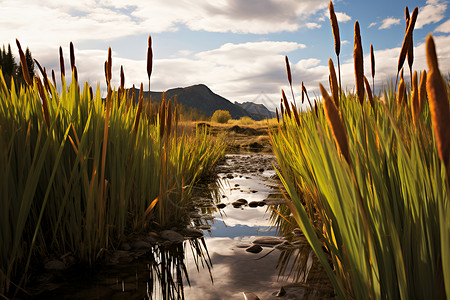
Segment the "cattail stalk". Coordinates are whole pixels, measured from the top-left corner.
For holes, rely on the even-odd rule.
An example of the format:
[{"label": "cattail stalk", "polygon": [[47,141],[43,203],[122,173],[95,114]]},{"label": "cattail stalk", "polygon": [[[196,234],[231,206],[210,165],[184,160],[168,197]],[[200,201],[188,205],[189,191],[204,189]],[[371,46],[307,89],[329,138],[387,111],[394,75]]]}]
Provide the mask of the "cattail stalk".
[{"label": "cattail stalk", "polygon": [[[411,35],[409,43],[409,45],[407,53],[407,57],[410,73],[410,78],[412,81],[412,67],[414,59],[413,48],[414,50],[413,43],[413,35]],[[410,20],[410,16],[408,8],[408,6],[406,6],[405,9],[405,13],[406,25],[405,32],[406,34],[409,24]]]},{"label": "cattail stalk", "polygon": [[44,118],[44,120],[46,124],[48,129],[50,128],[50,120],[49,115],[48,104],[46,94],[44,90],[44,88],[39,78],[37,76],[35,77],[34,77],[36,84],[38,88],[38,92],[42,100],[42,106]]},{"label": "cattail stalk", "polygon": [[367,95],[369,102],[373,109],[373,110],[375,109],[374,105],[374,101],[372,91],[370,87],[370,85],[365,75],[364,77],[364,81],[366,89]]},{"label": "cattail stalk", "polygon": [[303,95],[306,95],[306,97],[310,106],[310,108],[312,111],[313,107],[310,100],[305,86],[304,85],[303,80],[302,83],[302,104],[303,102]]},{"label": "cattail stalk", "polygon": [[339,107],[339,90],[336,75],[334,66],[333,62],[331,58],[329,58],[328,65],[329,65],[330,79],[330,86],[335,104],[338,109]]},{"label": "cattail stalk", "polygon": [[354,68],[356,87],[356,93],[359,101],[362,106],[364,99],[364,75],[363,54],[361,40],[359,24],[356,20],[354,30],[354,49],[353,53],[354,63]]},{"label": "cattail stalk", "polygon": [[448,123],[450,119],[450,110],[447,93],[447,88],[439,69],[435,45],[434,41],[431,35],[428,35],[426,41],[426,54],[429,71],[427,75],[427,81],[426,85],[432,122],[433,124],[439,157],[446,167],[447,175],[448,177],[450,154],[450,127]]},{"label": "cattail stalk", "polygon": [[396,85],[397,87],[398,77],[399,73],[403,66],[409,47],[410,42],[412,41],[412,37],[413,31],[417,17],[418,13],[418,8],[416,7],[413,12],[408,23],[408,28],[405,35],[400,53],[398,63],[397,76],[396,81]]},{"label": "cattail stalk", "polygon": [[404,80],[402,75],[402,77],[400,78],[400,82],[398,86],[397,95],[397,103],[401,110],[405,96],[406,88]]},{"label": "cattail stalk", "polygon": [[53,68],[52,70],[52,78],[53,84],[56,90],[56,78],[55,73]]},{"label": "cattail stalk", "polygon": [[418,88],[417,71],[415,71],[413,76],[412,79],[412,85],[411,104],[411,111],[414,125],[417,126],[420,112],[419,111],[419,104],[418,95],[419,93]]},{"label": "cattail stalk", "polygon": [[147,60],[147,66],[148,84],[148,93],[149,97],[150,115],[151,113],[151,96],[150,81],[153,65],[153,58],[152,43],[152,39],[150,34],[148,40]]},{"label": "cattail stalk", "polygon": [[18,40],[19,39],[16,39],[16,43],[19,50],[20,59],[22,70],[23,76],[25,80],[25,81],[29,86],[33,86],[33,83],[30,76],[28,69],[28,67],[24,53]]},{"label": "cattail stalk", "polygon": [[61,79],[63,82],[63,77],[65,77],[65,71],[64,60],[62,48],[60,45],[59,50],[60,65]]},{"label": "cattail stalk", "polygon": [[418,104],[418,106],[419,116],[422,111],[426,100],[426,86],[427,76],[427,72],[424,70],[421,75],[421,77],[419,87]]},{"label": "cattail stalk", "polygon": [[351,165],[349,150],[348,139],[344,125],[342,120],[339,114],[339,112],[333,101],[332,101],[323,85],[319,83],[319,85],[324,101],[323,100],[324,105],[324,109],[326,118],[331,129],[333,136],[338,147],[341,153],[347,162]]},{"label": "cattail stalk", "polygon": [[330,0],[329,5],[330,18],[334,40],[335,47],[335,51],[337,58],[338,69],[339,83],[339,89],[341,95],[341,83],[340,62],[339,58],[340,52],[340,40],[339,27],[336,15],[334,9],[334,7],[331,0]]},{"label": "cattail stalk", "polygon": [[283,89],[281,89],[282,93],[282,98],[285,109],[289,117],[291,117],[291,113],[287,99],[287,98]]},{"label": "cattail stalk", "polygon": [[71,69],[73,72],[75,65],[75,60],[74,47],[72,42],[70,42],[70,59]]}]

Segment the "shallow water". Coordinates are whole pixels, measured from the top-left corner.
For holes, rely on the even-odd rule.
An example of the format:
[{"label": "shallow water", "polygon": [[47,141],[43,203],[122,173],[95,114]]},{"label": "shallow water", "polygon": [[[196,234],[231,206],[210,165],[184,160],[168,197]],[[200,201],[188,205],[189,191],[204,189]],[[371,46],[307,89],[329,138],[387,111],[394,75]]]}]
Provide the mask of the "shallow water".
[{"label": "shallow water", "polygon": [[[206,186],[198,187],[194,194],[194,201],[197,205],[197,211],[192,213],[192,224],[204,230],[204,238],[189,240],[174,245],[156,246],[146,254],[135,260],[129,257],[125,257],[128,262],[98,269],[94,271],[81,270],[59,273],[49,273],[50,278],[46,281],[48,291],[40,294],[37,298],[46,299],[173,299],[181,298],[190,299],[244,299],[243,292],[252,292],[262,299],[321,299],[320,293],[304,286],[286,287],[287,293],[284,297],[274,297],[281,287],[291,284],[296,274],[289,276],[278,276],[282,267],[288,275],[294,262],[289,258],[298,256],[307,267],[299,278],[306,279],[313,260],[310,249],[306,246],[283,254],[289,259],[281,263],[283,256],[281,251],[270,246],[263,246],[261,252],[256,254],[245,251],[255,239],[262,236],[277,236],[276,228],[271,227],[269,206],[251,207],[246,205],[236,209],[230,204],[242,198],[249,202],[262,200],[280,193],[279,181],[272,179],[275,174],[270,162],[274,156],[257,154],[237,155],[227,155],[225,161],[217,168],[219,180]],[[225,208],[217,209],[211,202],[218,201],[227,204]],[[301,256],[300,251],[307,254]]]}]

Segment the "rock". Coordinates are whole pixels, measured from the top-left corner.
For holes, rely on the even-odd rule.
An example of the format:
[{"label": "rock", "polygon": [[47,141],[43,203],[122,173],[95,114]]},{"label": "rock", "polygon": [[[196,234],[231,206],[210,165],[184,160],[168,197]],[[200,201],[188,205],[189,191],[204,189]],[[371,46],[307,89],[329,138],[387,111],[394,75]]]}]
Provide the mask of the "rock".
[{"label": "rock", "polygon": [[258,203],[258,207],[259,205],[260,207],[265,205],[266,203],[263,201],[259,201]]},{"label": "rock", "polygon": [[263,145],[257,142],[252,142],[254,143],[250,143],[249,146],[251,148],[253,148],[260,149],[264,147]]},{"label": "rock", "polygon": [[119,249],[127,251],[131,250],[131,246],[127,243],[122,243],[119,248]]},{"label": "rock", "polygon": [[281,286],[280,289],[276,295],[276,297],[281,297],[285,295],[286,293],[285,289]]},{"label": "rock", "polygon": [[252,245],[246,244],[239,244],[235,246],[238,248],[247,248],[251,246]]},{"label": "rock", "polygon": [[66,265],[61,261],[56,259],[52,259],[54,260],[51,260],[46,263],[45,262],[44,268],[48,270],[64,270],[66,269]]},{"label": "rock", "polygon": [[160,233],[161,238],[173,242],[180,242],[184,240],[184,239],[183,235],[172,230],[165,230]]},{"label": "rock", "polygon": [[260,300],[260,298],[253,293],[249,292],[243,292],[244,298],[246,300]]},{"label": "rock", "polygon": [[236,202],[240,202],[241,203],[246,204],[249,202],[245,199],[241,198],[241,199],[236,200]]},{"label": "rock", "polygon": [[235,202],[232,203],[233,207],[235,208],[239,208],[245,203],[235,201]]},{"label": "rock", "polygon": [[287,241],[284,241],[284,242],[275,246],[275,248],[281,251],[282,251],[294,248],[292,244]]},{"label": "rock", "polygon": [[256,244],[246,249],[247,252],[254,253],[258,253],[262,251],[262,247],[258,245],[257,246]]},{"label": "rock", "polygon": [[253,244],[264,245],[277,245],[283,243],[283,241],[282,239],[278,237],[266,236],[267,237],[262,237],[258,238],[253,241]]},{"label": "rock", "polygon": [[185,229],[184,230],[183,232],[184,236],[189,237],[196,238],[203,237],[203,231],[199,229],[189,227]]},{"label": "rock", "polygon": [[235,184],[235,187],[239,187],[240,185],[239,184]]},{"label": "rock", "polygon": [[257,170],[260,172],[264,172],[264,168],[261,168]]},{"label": "rock", "polygon": [[232,179],[235,177],[230,173],[226,175],[226,178],[231,179]]},{"label": "rock", "polygon": [[250,207],[254,207],[252,208],[257,207],[259,206],[259,202],[257,201],[253,201],[248,204],[249,206]]},{"label": "rock", "polygon": [[199,225],[201,226],[196,226],[197,229],[205,230],[209,230],[211,227],[211,225]]},{"label": "rock", "polygon": [[220,209],[227,207],[226,206],[226,204],[224,203],[220,203],[215,206]]},{"label": "rock", "polygon": [[133,243],[132,248],[137,250],[142,249],[148,249],[152,247],[153,246],[149,243],[142,240],[138,241],[137,241]]},{"label": "rock", "polygon": [[268,198],[264,200],[262,200],[266,203],[264,204],[271,205],[277,205],[286,203],[286,200],[282,198]]}]

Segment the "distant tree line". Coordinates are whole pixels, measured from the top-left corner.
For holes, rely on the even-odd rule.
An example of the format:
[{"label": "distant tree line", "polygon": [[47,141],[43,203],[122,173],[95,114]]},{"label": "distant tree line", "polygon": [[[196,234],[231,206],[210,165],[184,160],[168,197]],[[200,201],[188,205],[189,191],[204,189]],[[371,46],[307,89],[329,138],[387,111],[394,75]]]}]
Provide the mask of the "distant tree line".
[{"label": "distant tree line", "polygon": [[[0,68],[2,71],[6,82],[9,88],[11,83],[11,79],[13,79],[16,86],[20,85],[25,84],[25,82],[22,70],[20,63],[17,63],[13,54],[12,53],[10,44],[8,44],[7,51],[4,44],[0,52]],[[34,61],[32,57],[31,53],[28,47],[26,49],[25,55],[29,73],[31,78],[33,78],[35,74]]]}]

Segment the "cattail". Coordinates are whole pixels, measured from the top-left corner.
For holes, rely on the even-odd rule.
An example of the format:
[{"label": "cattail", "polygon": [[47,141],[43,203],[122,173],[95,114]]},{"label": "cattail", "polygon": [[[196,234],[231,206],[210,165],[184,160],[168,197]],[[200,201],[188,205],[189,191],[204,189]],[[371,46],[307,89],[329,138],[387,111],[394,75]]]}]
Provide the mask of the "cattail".
[{"label": "cattail", "polygon": [[139,124],[140,116],[142,111],[143,99],[143,84],[142,82],[140,86],[139,99],[138,108],[135,120],[134,127],[135,132],[137,132]]},{"label": "cattail", "polygon": [[294,104],[291,103],[292,108],[291,106],[291,108],[296,122],[299,127],[300,123],[300,122],[298,113],[296,107],[295,108]]},{"label": "cattail", "polygon": [[64,77],[65,77],[65,71],[64,60],[62,48],[60,45],[59,50],[60,63],[61,79]]},{"label": "cattail", "polygon": [[91,86],[89,86],[89,92],[91,101],[92,100],[94,99],[93,90]]},{"label": "cattail", "polygon": [[168,101],[168,102],[166,114],[166,122],[167,138],[168,138],[171,132],[172,116],[172,109],[171,100]]},{"label": "cattail", "polygon": [[418,106],[419,116],[422,111],[426,100],[426,88],[427,74],[425,70],[424,70],[421,75],[421,77],[419,87],[418,104]]},{"label": "cattail", "polygon": [[354,67],[356,87],[356,91],[358,99],[362,106],[364,99],[364,77],[363,54],[361,41],[360,30],[358,21],[355,22],[354,45],[353,57],[354,59]]},{"label": "cattail", "polygon": [[375,69],[375,60],[373,47],[372,43],[370,47],[371,63],[371,73],[373,81],[373,83],[372,87],[375,88],[374,85]]},{"label": "cattail", "polygon": [[45,68],[43,69],[40,64],[35,58],[34,61],[35,62],[37,66],[40,71],[43,78],[44,85],[46,89],[50,94],[51,92],[50,88],[49,86],[47,74]]},{"label": "cattail", "polygon": [[281,111],[281,115],[283,119],[284,117],[284,112],[283,99],[281,99],[281,106],[280,104]]},{"label": "cattail", "polygon": [[123,98],[124,93],[125,77],[123,69],[123,67],[121,64],[120,75],[120,85],[118,99],[118,106],[120,106],[121,99]]},{"label": "cattail", "polygon": [[33,83],[30,76],[28,69],[28,67],[24,53],[18,40],[19,39],[16,39],[16,43],[19,50],[20,60],[22,68],[22,72],[26,83],[30,86],[33,86]]},{"label": "cattail", "polygon": [[446,167],[447,173],[449,169],[450,147],[450,127],[448,123],[450,119],[450,110],[448,100],[446,85],[440,73],[434,41],[431,35],[429,34],[426,40],[426,53],[429,72],[427,75],[427,83],[426,85],[429,105],[435,134],[439,157]]},{"label": "cattail", "polygon": [[415,125],[417,126],[420,112],[419,111],[418,89],[417,75],[417,71],[415,71],[413,76],[412,79],[412,85],[411,104],[411,108],[412,116],[414,124]]},{"label": "cattail", "polygon": [[108,79],[109,75],[108,77],[108,61],[105,61],[104,66],[105,77],[107,86],[109,86]]},{"label": "cattail", "polygon": [[52,71],[52,79],[54,87],[56,88],[56,78],[55,73],[53,68]]},{"label": "cattail", "polygon": [[340,52],[340,38],[338,22],[336,16],[332,2],[331,0],[329,3],[329,10],[331,23],[333,35],[334,36],[335,50],[336,55],[339,56]]},{"label": "cattail", "polygon": [[280,122],[279,117],[278,108],[276,108],[276,115],[277,123],[279,123]]},{"label": "cattail", "polygon": [[162,139],[164,135],[165,129],[165,119],[166,113],[165,115],[166,106],[165,101],[166,103],[165,92],[163,92],[162,97],[161,103],[159,111],[160,123],[160,138]]},{"label": "cattail", "polygon": [[50,128],[50,121],[48,108],[48,104],[45,91],[44,92],[44,88],[39,78],[37,76],[33,78],[35,79],[37,85],[39,94],[42,100],[42,106],[43,110],[44,120],[47,126],[47,128]]},{"label": "cattail", "polygon": [[74,70],[75,64],[75,60],[74,47],[72,42],[70,42],[70,62],[72,71]]},{"label": "cattail", "polygon": [[[408,62],[410,73],[410,77],[412,81],[412,68],[414,57],[413,50],[414,52],[413,41],[413,36],[411,33],[407,55]],[[405,9],[405,13],[406,25],[405,32],[407,32],[408,26],[410,21],[410,17],[408,8],[406,5]]]},{"label": "cattail", "polygon": [[152,40],[151,35],[149,35],[148,42],[147,60],[147,69],[148,79],[149,81],[151,76],[153,64],[153,57],[152,44]]},{"label": "cattail", "polygon": [[337,79],[333,62],[331,58],[329,58],[328,65],[329,65],[330,79],[330,86],[332,93],[334,102],[335,102],[336,107],[339,107],[339,90],[338,86]]},{"label": "cattail", "polygon": [[107,79],[108,85],[109,87],[112,77],[112,58],[111,47],[109,47],[108,50],[107,71]]},{"label": "cattail", "polygon": [[397,74],[399,73],[403,66],[409,47],[410,42],[412,41],[412,37],[413,31],[417,17],[418,12],[418,8],[416,7],[413,12],[409,21],[408,28],[405,35],[400,54],[398,62],[398,67]]},{"label": "cattail", "polygon": [[74,66],[73,71],[73,75],[76,83],[77,81],[78,83],[78,75],[76,66]]},{"label": "cattail", "polygon": [[290,66],[289,61],[287,56],[285,56],[285,60],[287,72],[288,79],[291,91],[291,92],[295,106],[296,107],[295,97],[293,91],[292,82],[292,78]]},{"label": "cattail", "polygon": [[368,80],[365,75],[364,77],[364,81],[366,89],[367,95],[369,102],[373,109],[375,109],[374,104],[373,96],[372,91],[369,84]]},{"label": "cattail", "polygon": [[405,83],[403,77],[403,75],[400,79],[400,82],[398,86],[397,95],[397,102],[400,109],[403,103],[404,98],[406,90]]},{"label": "cattail", "polygon": [[305,91],[303,82],[302,80],[301,93],[302,105],[304,102],[304,91]]},{"label": "cattail", "polygon": [[289,117],[291,117],[291,114],[289,106],[285,93],[283,89],[281,89],[282,93],[282,98],[285,108],[286,111]]},{"label": "cattail", "polygon": [[350,158],[348,140],[345,128],[342,120],[340,116],[337,108],[334,103],[330,98],[325,88],[319,83],[320,90],[324,99],[324,107],[326,119],[327,119],[336,143],[342,154],[348,163],[350,164]]},{"label": "cattail", "polygon": [[314,99],[315,106],[314,107],[316,117],[318,117],[318,105],[316,99]]}]

